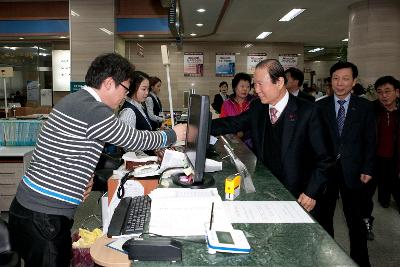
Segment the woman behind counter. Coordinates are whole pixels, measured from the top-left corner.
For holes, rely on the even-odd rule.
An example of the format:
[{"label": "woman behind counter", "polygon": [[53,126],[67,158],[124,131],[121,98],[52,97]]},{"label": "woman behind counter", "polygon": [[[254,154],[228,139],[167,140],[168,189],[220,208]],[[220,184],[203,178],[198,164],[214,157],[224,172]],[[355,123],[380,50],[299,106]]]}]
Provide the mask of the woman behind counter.
[{"label": "woman behind counter", "polygon": [[157,129],[157,128],[161,127],[162,123],[164,120],[163,116],[161,116],[162,109],[162,105],[160,99],[159,100],[158,95],[160,92],[162,83],[160,79],[158,77],[152,76],[154,77],[150,77],[149,81],[150,87],[150,91],[148,96],[145,101],[146,108],[150,119],[150,123],[152,124],[153,129]]},{"label": "woman behind counter", "polygon": [[119,116],[120,120],[126,124],[139,130],[156,130],[152,126],[148,115],[146,110],[143,105],[148,95],[149,91],[149,77],[146,73],[139,71],[135,71],[127,96],[120,110]]}]

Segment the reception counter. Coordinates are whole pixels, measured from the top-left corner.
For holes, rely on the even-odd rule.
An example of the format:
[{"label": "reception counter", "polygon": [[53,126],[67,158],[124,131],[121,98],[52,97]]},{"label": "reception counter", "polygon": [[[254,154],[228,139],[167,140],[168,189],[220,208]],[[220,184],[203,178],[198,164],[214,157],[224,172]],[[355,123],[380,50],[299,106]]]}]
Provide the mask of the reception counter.
[{"label": "reception counter", "polygon": [[[234,228],[241,230],[245,233],[253,251],[248,254],[228,254],[218,253],[214,255],[208,254],[206,244],[195,243],[183,240],[183,257],[182,262],[169,263],[165,262],[134,262],[133,266],[164,266],[168,265],[185,266],[308,266],[357,266],[352,260],[324,230],[318,223],[302,223],[298,224],[233,224]],[[236,200],[243,201],[296,200],[283,186],[262,164],[258,164],[254,155],[241,141],[228,134],[227,138],[235,153],[247,167],[252,177],[257,192],[246,194],[242,188],[240,195]],[[219,154],[215,159],[223,162],[223,170],[213,174],[220,195],[224,200],[224,178],[237,172],[222,146],[221,142],[217,142],[216,149]],[[173,186],[171,180],[168,185],[161,183],[167,186]],[[124,266],[124,265],[110,265],[108,266]],[[111,253],[120,253],[114,251]]]}]

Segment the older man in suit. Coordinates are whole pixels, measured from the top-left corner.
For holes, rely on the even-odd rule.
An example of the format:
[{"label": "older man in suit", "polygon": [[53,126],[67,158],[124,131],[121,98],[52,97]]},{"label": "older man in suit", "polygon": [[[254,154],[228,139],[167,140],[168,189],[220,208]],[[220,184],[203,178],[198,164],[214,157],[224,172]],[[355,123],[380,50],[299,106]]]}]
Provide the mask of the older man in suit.
[{"label": "older man in suit", "polygon": [[340,192],[343,204],[343,209],[349,231],[350,243],[350,256],[361,266],[370,266],[369,260],[365,226],[362,220],[363,196],[365,192],[365,184],[372,178],[376,140],[376,129],[373,105],[368,100],[351,95],[352,88],[355,84],[358,73],[357,67],[349,62],[338,62],[331,67],[330,72],[334,94],[316,103],[322,108],[324,117],[329,126],[328,127],[333,144],[336,157],[336,162],[332,176],[328,184],[322,207],[324,213],[320,224],[334,237],[333,219],[336,202]]},{"label": "older man in suit", "polygon": [[327,134],[324,130],[323,121],[315,104],[298,98],[290,94],[286,88],[286,78],[283,67],[277,60],[269,59],[261,62],[256,66],[254,77],[255,90],[259,98],[252,101],[249,110],[235,117],[229,117],[213,120],[211,134],[216,135],[239,132],[245,129],[250,129],[255,154],[260,161],[267,166],[270,170],[298,200],[301,205],[308,211],[314,210],[317,200],[324,188],[327,177],[327,168],[333,163],[328,146]]}]

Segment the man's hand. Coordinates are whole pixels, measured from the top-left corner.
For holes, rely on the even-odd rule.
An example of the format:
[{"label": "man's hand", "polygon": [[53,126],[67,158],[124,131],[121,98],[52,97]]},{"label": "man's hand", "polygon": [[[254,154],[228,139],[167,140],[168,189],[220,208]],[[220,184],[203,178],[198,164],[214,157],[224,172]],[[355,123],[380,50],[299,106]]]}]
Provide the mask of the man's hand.
[{"label": "man's hand", "polygon": [[300,205],[309,212],[314,208],[316,204],[316,200],[313,199],[309,197],[303,193],[302,193],[297,200]]},{"label": "man's hand", "polygon": [[361,174],[360,178],[363,183],[366,183],[372,179],[372,176],[364,174]]},{"label": "man's hand", "polygon": [[186,134],[187,128],[187,124],[178,124],[174,126],[173,129],[175,132],[177,137],[177,141],[181,141],[186,140]]},{"label": "man's hand", "polygon": [[92,191],[92,187],[94,182],[93,181],[93,175],[89,182],[84,193],[83,194],[83,201],[85,201],[88,197],[91,191]]}]

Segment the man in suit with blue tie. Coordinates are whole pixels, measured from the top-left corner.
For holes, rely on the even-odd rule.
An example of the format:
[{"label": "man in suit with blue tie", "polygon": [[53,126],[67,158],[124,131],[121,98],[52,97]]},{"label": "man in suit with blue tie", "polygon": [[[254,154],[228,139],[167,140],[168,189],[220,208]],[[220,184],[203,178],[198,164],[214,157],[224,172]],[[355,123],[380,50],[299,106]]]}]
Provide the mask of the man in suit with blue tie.
[{"label": "man in suit with blue tie", "polygon": [[254,152],[258,160],[264,164],[282,183],[292,194],[303,208],[310,212],[318,219],[319,198],[324,190],[327,179],[327,171],[333,162],[329,145],[329,137],[320,112],[315,104],[294,96],[288,92],[286,86],[287,80],[282,65],[276,59],[267,59],[257,64],[254,75],[255,91],[259,97],[251,102],[249,109],[237,116],[216,119],[212,121],[211,134],[216,135],[228,134],[250,129]]},{"label": "man in suit with blue tie", "polygon": [[349,62],[338,62],[331,67],[330,72],[334,94],[317,102],[323,111],[324,118],[327,122],[336,157],[336,162],[332,176],[329,180],[322,205],[323,216],[319,223],[334,237],[333,219],[336,202],[340,192],[343,204],[343,209],[349,231],[350,243],[350,255],[356,263],[362,266],[370,266],[366,235],[366,229],[362,219],[362,202],[366,183],[372,178],[376,141],[376,129],[373,106],[368,100],[351,95],[352,88],[355,84],[358,73],[357,67]]}]

